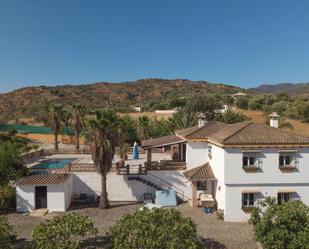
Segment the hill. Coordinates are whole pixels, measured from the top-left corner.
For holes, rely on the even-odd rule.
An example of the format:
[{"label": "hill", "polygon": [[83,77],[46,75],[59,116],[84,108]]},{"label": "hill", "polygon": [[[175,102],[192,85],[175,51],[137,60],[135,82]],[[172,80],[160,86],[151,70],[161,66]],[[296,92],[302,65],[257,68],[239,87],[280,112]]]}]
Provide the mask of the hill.
[{"label": "hill", "polygon": [[281,93],[296,94],[294,95],[301,94],[309,94],[309,83],[300,83],[296,84],[290,83],[279,83],[281,84],[276,84],[272,85],[268,84],[263,84],[255,88],[252,88],[248,89],[249,91],[257,93],[266,93],[271,94],[271,93],[275,94],[277,93]]},{"label": "hill", "polygon": [[2,122],[11,119],[35,117],[39,119],[46,117],[46,108],[53,103],[60,103],[64,105],[68,105],[74,103],[80,103],[90,110],[111,106],[115,107],[118,111],[127,110],[131,107],[136,105],[145,106],[145,108],[154,107],[154,104],[165,103],[176,97],[189,97],[197,94],[210,93],[230,94],[243,90],[238,87],[222,84],[215,84],[204,81],[192,81],[184,79],[166,80],[168,79],[154,79],[144,79],[130,82],[116,83],[101,82],[97,83],[82,85],[66,85],[50,87],[44,86],[23,88],[4,94],[0,94],[0,111]]}]

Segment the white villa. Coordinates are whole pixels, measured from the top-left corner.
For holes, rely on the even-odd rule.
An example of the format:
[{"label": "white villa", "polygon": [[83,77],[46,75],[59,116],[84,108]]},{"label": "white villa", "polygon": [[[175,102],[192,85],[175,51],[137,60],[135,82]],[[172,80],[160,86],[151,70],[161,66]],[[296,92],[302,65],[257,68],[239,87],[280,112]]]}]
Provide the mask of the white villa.
[{"label": "white villa", "polygon": [[[294,199],[300,199],[309,206],[309,138],[278,128],[278,118],[277,114],[272,114],[270,126],[248,121],[230,125],[218,122],[207,122],[201,115],[198,126],[177,131],[174,135],[147,140],[142,142],[142,147],[146,152],[146,157],[136,161],[132,160],[126,161],[125,166],[115,166],[107,176],[109,199],[113,201],[142,201],[147,194],[154,195],[156,190],[163,189],[172,189],[176,191],[178,198],[191,203],[193,207],[201,206],[216,208],[224,211],[224,221],[246,221],[250,216],[250,212],[258,200],[270,196],[278,198],[278,203]],[[17,182],[17,211],[25,211],[44,207],[52,211],[64,211],[69,208],[75,195],[83,193],[96,197],[100,192],[100,176],[95,171],[91,161],[86,162],[79,158],[61,170],[47,174],[39,174],[26,177]],[[162,148],[169,152],[162,153]]]}]

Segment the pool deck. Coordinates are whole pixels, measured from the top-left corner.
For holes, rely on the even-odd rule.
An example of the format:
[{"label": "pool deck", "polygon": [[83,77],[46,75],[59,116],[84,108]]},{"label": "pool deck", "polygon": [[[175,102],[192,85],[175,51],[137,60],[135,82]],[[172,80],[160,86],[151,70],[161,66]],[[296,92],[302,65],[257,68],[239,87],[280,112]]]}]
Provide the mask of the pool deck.
[{"label": "pool deck", "polygon": [[[55,155],[51,155],[40,158],[41,159],[55,159],[59,158],[63,159],[64,158],[74,158],[79,159],[80,164],[81,163],[93,163],[92,158],[90,154],[53,154]],[[132,160],[133,155],[132,154],[128,154],[128,160],[125,161],[125,163],[130,165],[143,164],[146,162],[146,154],[141,154],[139,155],[140,159],[136,160]],[[152,153],[152,157],[154,161],[163,160],[169,160],[171,157],[169,153]],[[33,162],[25,164],[26,168],[30,168],[42,162],[37,160]],[[120,158],[118,154],[117,153],[114,157],[113,163],[119,162]]]}]

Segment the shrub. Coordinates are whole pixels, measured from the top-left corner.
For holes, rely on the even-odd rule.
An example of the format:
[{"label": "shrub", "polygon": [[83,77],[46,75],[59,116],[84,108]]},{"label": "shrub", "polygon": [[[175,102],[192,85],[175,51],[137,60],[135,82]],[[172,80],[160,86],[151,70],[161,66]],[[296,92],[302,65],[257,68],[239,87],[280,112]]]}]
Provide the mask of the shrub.
[{"label": "shrub", "polygon": [[36,249],[52,249],[56,248],[61,249],[72,249],[79,248],[81,243],[81,239],[87,236],[96,235],[97,231],[94,225],[94,222],[84,215],[77,213],[71,213],[63,216],[59,216],[47,221],[42,222],[35,227],[32,233],[33,240],[31,248]]},{"label": "shrub", "polygon": [[16,196],[16,189],[9,185],[2,185],[4,186],[0,186],[0,213],[2,213],[6,211],[15,204]]},{"label": "shrub", "polygon": [[231,110],[227,110],[224,114],[220,115],[221,116],[217,119],[225,123],[232,124],[244,121],[249,120],[249,117],[248,117],[244,114],[243,113]]},{"label": "shrub", "polygon": [[15,237],[15,232],[14,234],[13,228],[8,222],[7,218],[5,216],[1,215],[0,216],[0,245],[2,249],[7,249],[11,248],[11,243],[14,237]]},{"label": "shrub", "polygon": [[240,97],[238,98],[237,98],[235,103],[238,108],[243,109],[248,109],[248,105],[249,99],[246,97]]},{"label": "shrub", "polygon": [[263,210],[259,208],[255,209],[250,220],[254,227],[254,233],[255,239],[261,243],[264,249],[279,249],[292,248],[297,249],[308,248],[301,245],[307,245],[308,237],[309,217],[309,208],[300,201],[290,201],[280,204],[276,203],[275,199],[267,199],[262,202]]},{"label": "shrub", "polygon": [[179,212],[174,209],[143,209],[142,211],[138,211],[133,214],[127,215],[116,223],[109,231],[107,234],[108,240],[108,248],[119,249],[133,249],[137,248],[150,249],[156,248],[179,249],[200,248],[200,244],[197,238],[197,231],[196,226],[190,218],[184,218]]}]

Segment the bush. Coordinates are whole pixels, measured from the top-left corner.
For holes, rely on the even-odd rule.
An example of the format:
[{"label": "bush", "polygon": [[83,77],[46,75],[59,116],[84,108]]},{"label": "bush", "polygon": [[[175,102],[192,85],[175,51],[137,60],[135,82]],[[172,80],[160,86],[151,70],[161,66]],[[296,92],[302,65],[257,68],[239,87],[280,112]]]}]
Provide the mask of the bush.
[{"label": "bush", "polygon": [[16,198],[16,189],[9,185],[3,185],[5,186],[0,186],[0,213],[2,213],[6,211],[11,207],[14,206]]},{"label": "bush", "polygon": [[94,225],[94,222],[84,215],[77,213],[71,213],[63,216],[59,216],[47,221],[42,222],[35,227],[32,233],[33,240],[31,248],[36,249],[52,249],[56,248],[61,249],[74,249],[80,247],[81,239],[87,236],[96,235],[97,231]]},{"label": "bush", "polygon": [[15,234],[13,230],[13,227],[9,224],[7,219],[5,216],[1,215],[0,216],[0,245],[2,249],[7,249],[11,248],[11,244],[13,239],[15,238]]},{"label": "bush", "polygon": [[263,203],[262,201],[263,210],[259,208],[255,209],[252,214],[250,222],[254,225],[254,233],[255,239],[261,243],[264,249],[283,249],[288,248],[299,249],[308,248],[309,222],[309,208],[300,201],[289,201],[281,204],[277,204],[275,199],[267,198]]},{"label": "bush", "polygon": [[248,105],[249,99],[246,97],[241,97],[237,98],[237,99],[235,103],[238,108],[243,109],[248,109]]},{"label": "bush", "polygon": [[200,244],[197,238],[197,231],[196,226],[190,218],[184,218],[179,212],[174,209],[143,209],[142,211],[138,211],[133,214],[127,215],[116,223],[109,231],[107,234],[108,240],[108,248],[119,249],[133,249],[138,248],[149,249],[158,248],[179,249],[200,248]]},{"label": "bush", "polygon": [[219,116],[218,120],[223,122],[225,123],[232,124],[244,121],[249,120],[249,117],[248,117],[244,114],[240,112],[229,110],[228,110],[223,114]]}]

